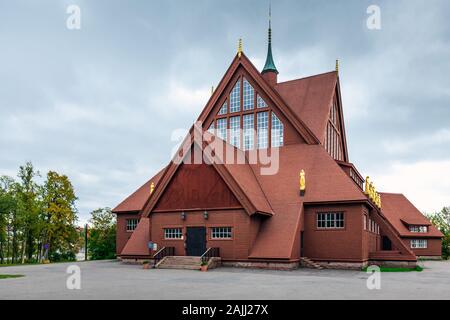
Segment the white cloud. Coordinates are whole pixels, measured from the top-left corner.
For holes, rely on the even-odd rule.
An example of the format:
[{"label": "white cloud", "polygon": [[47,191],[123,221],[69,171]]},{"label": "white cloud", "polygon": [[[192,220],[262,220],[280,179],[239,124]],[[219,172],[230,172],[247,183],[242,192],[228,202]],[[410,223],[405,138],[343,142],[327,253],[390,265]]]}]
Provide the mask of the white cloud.
[{"label": "white cloud", "polygon": [[174,81],[170,83],[169,91],[167,97],[169,103],[175,108],[180,111],[197,112],[202,109],[208,100],[211,93],[211,88],[197,88],[189,87],[183,84]]},{"label": "white cloud", "polygon": [[399,162],[394,163],[382,171],[375,172],[373,176],[378,190],[382,192],[402,193],[420,210],[424,212],[434,212],[442,209],[442,207],[450,205],[450,160],[444,160],[440,161],[423,161],[407,164]]},{"label": "white cloud", "polygon": [[411,152],[416,152],[419,150],[425,150],[426,147],[432,146],[436,146],[447,143],[450,143],[450,129],[445,128],[437,131],[431,134],[422,135],[415,137],[408,139],[410,140],[401,139],[397,139],[386,141],[383,144],[384,149],[391,154],[403,154]]}]

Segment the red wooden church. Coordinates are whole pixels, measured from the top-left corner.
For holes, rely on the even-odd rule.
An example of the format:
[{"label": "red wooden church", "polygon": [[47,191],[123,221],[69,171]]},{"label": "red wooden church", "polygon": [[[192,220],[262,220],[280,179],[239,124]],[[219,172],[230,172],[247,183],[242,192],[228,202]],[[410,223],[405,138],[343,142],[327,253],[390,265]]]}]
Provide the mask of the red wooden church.
[{"label": "red wooden church", "polygon": [[[263,71],[259,72],[243,52],[240,44],[238,52],[198,119],[204,129],[193,128],[173,161],[112,210],[117,214],[117,254],[122,260],[160,259],[166,256],[219,256],[225,265],[290,269],[301,264],[330,267],[359,268],[368,264],[391,264],[415,266],[418,256],[441,257],[441,233],[401,194],[378,193],[368,178],[364,179],[355,166],[349,161],[338,70],[308,77],[284,82],[277,82],[278,72],[272,57],[270,28],[267,60]],[[212,142],[223,142],[223,151],[220,147],[211,152]],[[199,153],[201,161],[193,161]],[[229,154],[235,161],[226,161]],[[195,139],[196,134],[205,139]]]}]

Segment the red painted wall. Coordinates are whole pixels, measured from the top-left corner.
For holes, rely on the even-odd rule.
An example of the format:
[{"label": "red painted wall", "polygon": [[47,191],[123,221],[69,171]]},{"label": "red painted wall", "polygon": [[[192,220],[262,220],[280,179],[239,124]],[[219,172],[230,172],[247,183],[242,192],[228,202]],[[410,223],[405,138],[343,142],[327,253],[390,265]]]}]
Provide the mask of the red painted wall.
[{"label": "red painted wall", "polygon": [[403,243],[409,248],[418,256],[441,256],[442,252],[442,250],[441,239],[429,238],[427,240],[427,248],[425,249],[412,249],[411,246],[411,239],[413,238],[402,238]]},{"label": "red painted wall", "polygon": [[182,164],[178,169],[169,185],[155,207],[154,211],[162,210],[166,210],[212,208],[218,208],[241,207],[241,205],[212,165],[202,164]]},{"label": "red painted wall", "polygon": [[[344,205],[340,206],[332,205],[327,206],[310,206],[306,208],[304,219],[304,256],[313,259],[319,260],[338,261],[361,262],[367,259],[365,252],[369,249],[362,250],[366,245],[363,240],[363,205]],[[316,226],[316,214],[319,212],[344,212],[344,229],[336,229],[332,230],[324,229],[318,229]]]},{"label": "red painted wall", "polygon": [[[181,256],[186,255],[185,247],[186,227],[191,226],[205,226],[207,229],[207,248],[214,247],[219,247],[222,259],[229,260],[247,259],[252,245],[259,229],[260,219],[255,216],[251,217],[242,209],[236,209],[232,210],[208,210],[208,218],[206,221],[203,216],[203,211],[187,211],[185,221],[181,217],[181,212],[155,212],[150,215],[151,221],[151,241],[156,242],[159,248],[165,247],[175,247],[175,255]],[[211,227],[222,227],[232,227],[233,240],[215,240],[211,239]],[[183,228],[184,239],[180,240],[168,240],[164,239],[164,228]]]}]

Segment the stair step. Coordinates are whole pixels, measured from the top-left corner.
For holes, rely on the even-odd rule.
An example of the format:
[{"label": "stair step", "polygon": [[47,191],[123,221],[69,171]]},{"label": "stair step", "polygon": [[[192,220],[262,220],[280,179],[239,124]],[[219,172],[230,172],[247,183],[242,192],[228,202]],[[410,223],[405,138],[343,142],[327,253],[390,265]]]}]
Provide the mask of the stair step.
[{"label": "stair step", "polygon": [[201,258],[199,257],[185,256],[167,256],[158,264],[157,268],[164,269],[178,269],[195,270],[199,270],[200,268],[201,262]]},{"label": "stair step", "polygon": [[191,270],[199,270],[200,268],[200,266],[188,265],[161,265],[157,268],[162,269],[174,269]]},{"label": "stair step", "polygon": [[322,270],[323,268],[320,264],[316,263],[308,258],[301,258],[301,259],[303,263],[304,267],[311,268],[315,269]]}]

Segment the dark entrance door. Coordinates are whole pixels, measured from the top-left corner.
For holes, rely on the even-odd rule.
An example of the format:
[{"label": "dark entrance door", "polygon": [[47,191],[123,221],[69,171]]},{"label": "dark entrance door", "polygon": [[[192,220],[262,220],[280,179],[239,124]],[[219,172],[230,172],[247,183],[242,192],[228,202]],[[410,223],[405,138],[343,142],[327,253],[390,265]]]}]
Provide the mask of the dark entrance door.
[{"label": "dark entrance door", "polygon": [[304,233],[302,230],[300,237],[301,244],[299,245],[301,245],[300,250],[300,257],[304,257]]},{"label": "dark entrance door", "polygon": [[392,250],[392,245],[391,241],[387,236],[383,236],[382,239],[382,250],[386,250],[388,251]]},{"label": "dark entrance door", "polygon": [[187,227],[186,248],[186,256],[201,256],[206,250],[206,227]]}]

